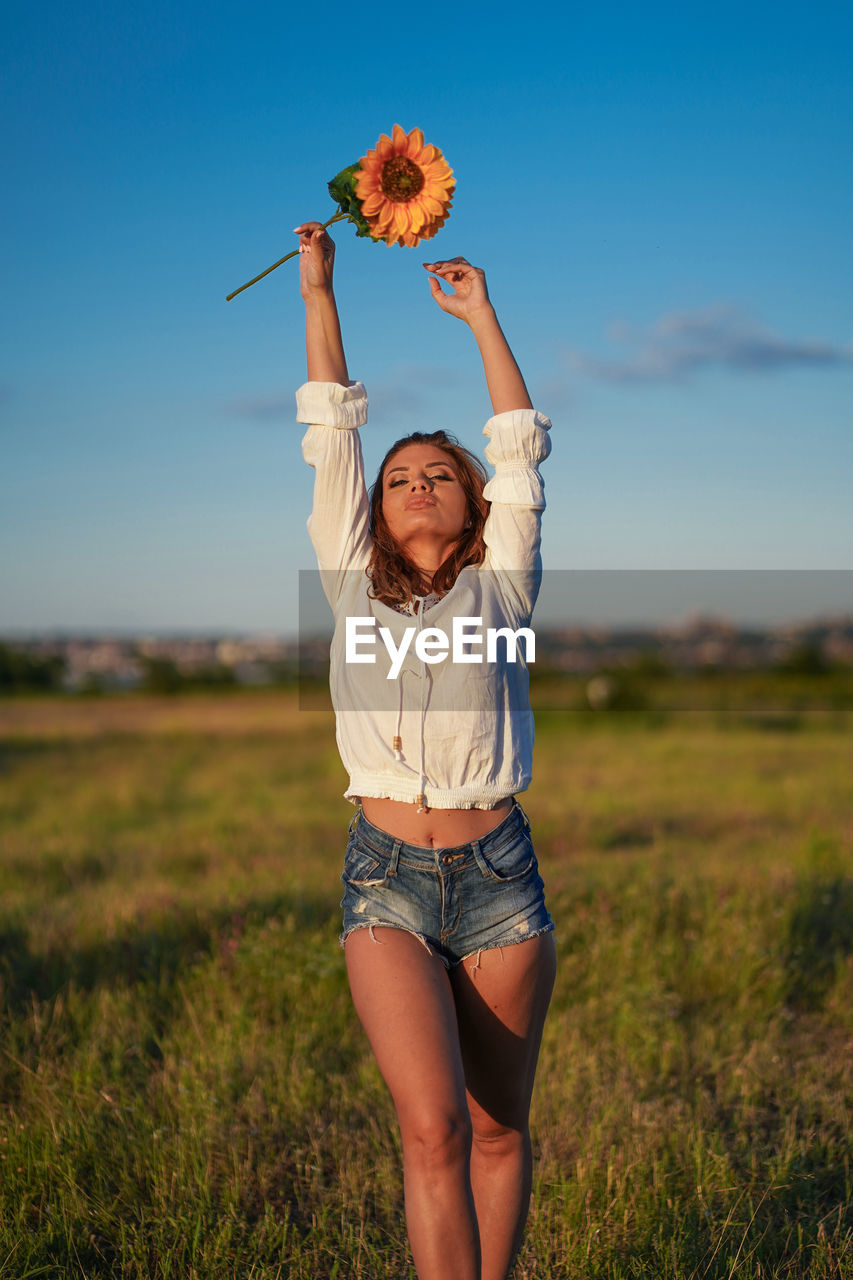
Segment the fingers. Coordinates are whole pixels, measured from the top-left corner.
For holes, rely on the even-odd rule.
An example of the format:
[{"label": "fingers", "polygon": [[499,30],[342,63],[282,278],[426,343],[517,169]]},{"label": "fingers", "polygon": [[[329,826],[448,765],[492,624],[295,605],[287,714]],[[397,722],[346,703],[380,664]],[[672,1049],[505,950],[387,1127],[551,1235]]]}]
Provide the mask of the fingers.
[{"label": "fingers", "polygon": [[424,268],[431,273],[433,277],[438,277],[455,288],[460,285],[464,285],[468,289],[475,287],[478,280],[485,282],[485,273],[480,269],[475,267],[462,257],[433,263],[423,263]]},{"label": "fingers", "polygon": [[449,260],[444,260],[433,263],[423,263],[424,268],[436,274],[458,273],[465,274],[472,272],[483,275],[481,269],[475,267],[466,259],[460,256]]},{"label": "fingers", "polygon": [[435,276],[429,278],[430,291],[435,302],[444,313],[464,319],[464,315],[460,307],[460,295],[453,285],[453,292],[446,293],[439,280]]},{"label": "fingers", "polygon": [[294,228],[294,233],[300,236],[299,252],[306,252],[313,239],[317,237],[317,232],[322,230],[322,224],[315,221],[309,221]]},{"label": "fingers", "polygon": [[429,282],[430,289],[433,297],[444,310],[445,302],[448,296],[444,292],[438,279],[434,277],[430,277]]},{"label": "fingers", "polygon": [[300,235],[299,253],[306,253],[315,248],[326,259],[334,258],[335,246],[324,225],[316,221],[308,221],[294,228],[294,233]]},{"label": "fingers", "polygon": [[433,274],[446,278],[456,277],[461,278],[475,269],[468,263],[461,259],[446,261],[431,264],[423,263],[424,268]]}]

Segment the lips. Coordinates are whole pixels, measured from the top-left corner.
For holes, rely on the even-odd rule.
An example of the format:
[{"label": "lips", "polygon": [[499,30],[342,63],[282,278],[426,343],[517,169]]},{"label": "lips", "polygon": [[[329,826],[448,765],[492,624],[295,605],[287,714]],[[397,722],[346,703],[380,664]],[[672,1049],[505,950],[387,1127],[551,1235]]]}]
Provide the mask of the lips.
[{"label": "lips", "polygon": [[434,498],[423,496],[410,498],[406,504],[406,509],[417,509],[427,507],[434,507],[436,503]]}]

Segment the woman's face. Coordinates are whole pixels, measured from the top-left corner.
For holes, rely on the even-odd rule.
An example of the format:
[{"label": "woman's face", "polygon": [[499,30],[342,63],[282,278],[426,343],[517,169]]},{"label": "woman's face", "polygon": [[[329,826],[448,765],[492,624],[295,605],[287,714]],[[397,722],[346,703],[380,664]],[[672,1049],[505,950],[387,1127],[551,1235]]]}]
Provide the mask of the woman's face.
[{"label": "woman's face", "polygon": [[432,542],[445,545],[445,555],[462,534],[468,518],[468,503],[454,460],[437,446],[426,444],[410,444],[401,449],[387,462],[382,479],[382,507],[389,532],[401,547]]}]

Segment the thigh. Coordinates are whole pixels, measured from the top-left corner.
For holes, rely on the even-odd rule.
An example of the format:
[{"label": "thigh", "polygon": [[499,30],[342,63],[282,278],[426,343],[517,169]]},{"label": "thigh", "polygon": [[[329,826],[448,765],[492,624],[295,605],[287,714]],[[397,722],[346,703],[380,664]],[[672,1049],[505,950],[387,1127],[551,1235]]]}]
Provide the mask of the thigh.
[{"label": "thigh", "polygon": [[378,926],[353,932],[346,938],[345,951],[349,981],[355,1007],[392,1096],[402,1129],[421,1126],[431,1117],[456,1118],[466,1110],[465,1084],[453,996],[447,971],[436,955],[430,953],[418,938],[403,930]]},{"label": "thigh", "polygon": [[469,1106],[475,1129],[481,1132],[493,1128],[524,1129],[526,1125],[543,1027],[553,988],[556,968],[556,950],[552,932],[519,943],[488,949],[461,962],[451,974]]}]

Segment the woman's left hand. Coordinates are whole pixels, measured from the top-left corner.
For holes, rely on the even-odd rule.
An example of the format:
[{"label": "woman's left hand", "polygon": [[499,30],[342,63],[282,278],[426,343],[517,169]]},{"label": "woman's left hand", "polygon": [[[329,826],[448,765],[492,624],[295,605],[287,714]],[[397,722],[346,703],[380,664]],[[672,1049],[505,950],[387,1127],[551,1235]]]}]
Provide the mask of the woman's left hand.
[{"label": "woman's left hand", "polygon": [[[459,258],[423,265],[431,273],[430,286],[433,297],[442,310],[462,320],[471,328],[480,350],[494,413],[498,414],[509,410],[528,409],[532,406],[523,378],[502,331],[489,298],[484,271],[471,265],[465,258]],[[449,284],[454,292],[445,294],[441,282]]]},{"label": "woman's left hand", "polygon": [[[472,266],[464,257],[457,257],[451,260],[422,264],[431,273],[430,286],[433,297],[441,309],[471,325],[477,316],[492,311],[484,270]],[[440,280],[452,286],[453,292],[449,294],[443,291]]]}]

